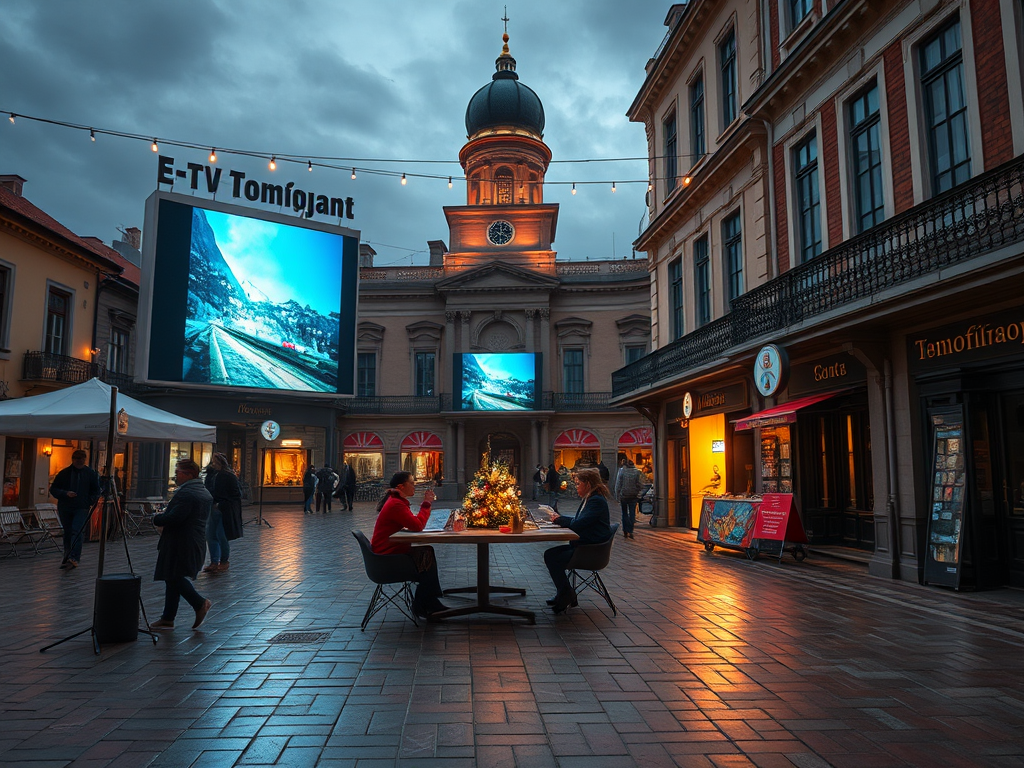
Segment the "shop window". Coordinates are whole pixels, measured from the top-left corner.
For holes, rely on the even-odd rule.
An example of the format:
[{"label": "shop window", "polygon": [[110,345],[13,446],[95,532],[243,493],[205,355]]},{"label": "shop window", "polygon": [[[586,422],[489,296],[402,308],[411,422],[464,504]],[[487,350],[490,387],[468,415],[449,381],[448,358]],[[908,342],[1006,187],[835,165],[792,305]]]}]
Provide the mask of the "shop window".
[{"label": "shop window", "polygon": [[859,412],[843,415],[843,446],[845,451],[844,474],[842,481],[843,504],[845,509],[871,511],[874,506],[872,476],[870,431],[866,412]]},{"label": "shop window", "polygon": [[699,328],[711,321],[711,283],[709,257],[709,246],[708,239],[706,236],[694,242],[694,281],[696,324]]},{"label": "shop window", "polygon": [[965,88],[960,19],[957,15],[950,23],[922,43],[919,49],[924,108],[924,120],[929,152],[929,163],[931,174],[931,194],[937,195],[969,179],[971,175],[971,152]]},{"label": "shop window", "polygon": [[44,347],[44,352],[51,354],[63,355],[67,354],[69,339],[71,304],[71,295],[55,288],[51,287],[48,292]]},{"label": "shop window", "polygon": [[722,226],[723,250],[723,256],[727,288],[726,300],[728,305],[743,293],[743,263],[741,214],[737,212],[724,220]]},{"label": "shop window", "polygon": [[791,445],[791,432],[789,426],[779,426],[762,428],[760,433],[761,441],[761,461],[762,493],[793,493],[793,483]]},{"label": "shop window", "polygon": [[443,477],[444,472],[443,465],[443,451],[436,451],[425,450],[417,451],[402,452],[401,456],[403,470],[413,473],[418,483],[435,482],[439,476]]},{"label": "shop window", "polygon": [[683,311],[684,306],[683,299],[683,272],[682,259],[678,258],[669,264],[668,269],[671,307],[670,324],[670,329],[672,340],[680,338],[684,333],[685,325]]},{"label": "shop window", "polygon": [[434,396],[435,368],[435,359],[436,357],[434,352],[415,352],[415,392],[416,396]]},{"label": "shop window", "polygon": [[345,459],[353,469],[358,483],[380,483],[383,479],[383,454],[378,452],[345,452]]},{"label": "shop window", "polygon": [[584,354],[582,349],[564,349],[563,354],[563,392],[567,394],[581,394],[585,392],[584,371]]},{"label": "shop window", "polygon": [[678,167],[677,123],[674,109],[663,121],[664,148],[663,153],[665,188],[666,198],[676,189],[678,182]]},{"label": "shop window", "polygon": [[794,184],[797,220],[798,250],[800,257],[800,263],[805,263],[822,252],[822,235],[820,215],[820,200],[818,162],[816,135],[812,134],[793,149]]},{"label": "shop window", "polygon": [[128,374],[129,332],[125,329],[112,326],[110,330],[110,338],[108,346],[107,369],[115,373]]},{"label": "shop window", "polygon": [[308,451],[304,449],[274,449],[266,450],[263,472],[263,486],[301,486],[303,476],[308,465]]},{"label": "shop window", "polygon": [[4,460],[4,468],[2,502],[4,506],[26,507],[31,505],[31,489],[34,466],[34,440],[8,437],[6,441]]},{"label": "shop window", "polygon": [[357,396],[362,397],[372,397],[376,396],[376,353],[370,352],[359,352],[357,358]]},{"label": "shop window", "polygon": [[691,165],[703,157],[706,152],[704,83],[703,74],[700,74],[690,86],[691,149]]},{"label": "shop window", "polygon": [[719,53],[721,80],[722,112],[722,126],[723,130],[733,123],[737,116],[737,82],[736,59],[736,43],[735,30],[731,29],[720,44],[718,49]]},{"label": "shop window", "polygon": [[854,188],[854,204],[857,232],[863,232],[884,220],[884,196],[882,174],[881,123],[877,82],[873,84],[850,102],[849,108],[850,126],[850,139]]},{"label": "shop window", "polygon": [[175,488],[174,477],[174,470],[178,461],[186,459],[194,460],[203,470],[208,465],[213,451],[213,444],[204,442],[170,442],[168,471],[169,483],[169,489]]}]

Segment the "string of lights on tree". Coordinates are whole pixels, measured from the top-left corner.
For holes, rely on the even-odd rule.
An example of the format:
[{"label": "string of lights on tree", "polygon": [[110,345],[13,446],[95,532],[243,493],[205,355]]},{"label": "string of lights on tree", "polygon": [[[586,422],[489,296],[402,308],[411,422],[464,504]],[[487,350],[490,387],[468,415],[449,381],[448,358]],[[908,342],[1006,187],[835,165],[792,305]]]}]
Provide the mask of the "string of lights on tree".
[{"label": "string of lights on tree", "polygon": [[[102,128],[42,117],[22,114],[0,109],[0,115],[6,115],[11,124],[24,120],[88,133],[90,140],[95,143],[98,135],[149,143],[152,152],[159,152],[161,145],[183,148],[205,152],[209,146],[208,160],[212,165],[218,162],[218,153],[228,155],[266,160],[270,171],[276,171],[279,162],[305,167],[309,173],[316,168],[347,172],[354,181],[360,173],[398,178],[403,186],[412,178],[446,181],[450,190],[455,180],[467,182],[466,176],[411,172],[369,167],[359,164],[372,163],[390,163],[408,165],[453,164],[457,161],[323,156],[257,151],[238,148],[217,147],[204,143],[163,138],[109,128]],[[545,178],[544,185],[571,186],[571,194],[577,194],[577,186],[610,185],[612,193],[616,192],[618,185],[646,184],[649,192],[656,183],[666,179],[657,176],[646,179],[553,181]],[[598,158],[553,160],[549,163],[565,165],[597,163],[655,161],[663,160],[662,155],[653,158],[643,157]],[[691,175],[685,174],[677,178],[685,187],[691,183]],[[712,153],[701,155],[677,154],[676,158],[710,157]],[[473,181],[496,181],[488,178],[475,177]]]}]

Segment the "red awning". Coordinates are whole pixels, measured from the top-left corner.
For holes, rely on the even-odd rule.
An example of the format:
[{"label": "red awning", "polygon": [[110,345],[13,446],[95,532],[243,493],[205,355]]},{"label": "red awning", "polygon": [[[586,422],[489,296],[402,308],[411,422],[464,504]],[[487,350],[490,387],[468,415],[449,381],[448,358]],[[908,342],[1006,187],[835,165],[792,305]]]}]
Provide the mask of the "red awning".
[{"label": "red awning", "polygon": [[558,435],[554,442],[554,448],[558,449],[573,448],[600,448],[600,443],[597,437],[589,431],[581,429],[570,429],[564,431]]},{"label": "red awning", "polygon": [[347,435],[343,441],[343,446],[346,451],[351,451],[363,449],[380,450],[384,450],[384,444],[382,440],[376,433],[370,432],[355,432]]},{"label": "red awning", "polygon": [[423,431],[417,431],[411,433],[403,439],[401,446],[401,450],[406,451],[431,450],[438,450],[442,449],[443,445],[440,437],[431,432]]},{"label": "red awning", "polygon": [[651,428],[643,427],[629,430],[620,437],[618,443],[618,447],[651,447],[653,443],[653,436]]},{"label": "red awning", "polygon": [[820,393],[795,399],[740,419],[733,422],[737,431],[742,430],[794,423],[799,410],[823,401],[842,393],[842,391],[831,391],[833,392]]}]

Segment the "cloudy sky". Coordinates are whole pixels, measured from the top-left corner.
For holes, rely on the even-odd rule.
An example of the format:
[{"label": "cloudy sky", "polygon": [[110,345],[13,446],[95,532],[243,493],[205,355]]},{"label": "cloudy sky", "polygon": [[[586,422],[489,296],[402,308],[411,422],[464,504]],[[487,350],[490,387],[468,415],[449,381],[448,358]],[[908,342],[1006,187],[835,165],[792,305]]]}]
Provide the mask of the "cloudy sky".
[{"label": "cloudy sky", "polygon": [[[644,66],[662,40],[669,2],[610,0],[342,0],[152,0],[3,0],[0,16],[0,110],[218,148],[218,165],[262,180],[289,181],[317,193],[354,198],[354,220],[345,222],[376,248],[378,264],[425,264],[427,240],[449,240],[442,206],[466,204],[457,156],[466,139],[464,110],[474,92],[489,81],[500,49],[504,8],[508,5],[510,45],[520,79],[540,96],[546,112],[545,140],[557,161],[645,156],[644,128],[623,115],[643,82]],[[142,226],[145,200],[156,188],[157,157],[146,143],[101,135],[92,143],[87,133],[21,119],[0,121],[0,173],[15,173],[27,179],[24,196],[79,234],[117,240],[119,227]],[[580,260],[628,256],[645,212],[645,185],[622,183],[646,177],[646,161],[601,163],[552,163],[547,182],[579,182],[575,198],[568,186],[546,185],[545,201],[561,204],[555,247],[561,259]],[[271,176],[265,160],[226,155],[223,148],[301,156],[359,158],[337,164],[409,173],[405,188],[393,177],[317,168],[280,163]],[[186,162],[206,163],[209,152],[165,145],[160,148],[182,168]],[[619,180],[615,194],[608,184],[584,186],[592,180]],[[412,174],[435,174],[443,179],[418,178]],[[449,191],[447,175],[457,177]]]}]

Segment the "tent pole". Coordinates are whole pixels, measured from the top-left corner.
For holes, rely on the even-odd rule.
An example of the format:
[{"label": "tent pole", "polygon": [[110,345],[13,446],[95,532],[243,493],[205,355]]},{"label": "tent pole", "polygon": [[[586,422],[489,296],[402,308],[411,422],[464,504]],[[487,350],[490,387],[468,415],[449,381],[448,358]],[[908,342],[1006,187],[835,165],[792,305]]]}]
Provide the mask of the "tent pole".
[{"label": "tent pole", "polygon": [[116,386],[111,386],[109,419],[108,424],[106,459],[104,473],[107,480],[107,489],[105,493],[101,513],[101,528],[99,546],[97,579],[103,576],[108,522],[108,497],[112,489],[110,482],[112,474],[117,397],[118,390]]}]

